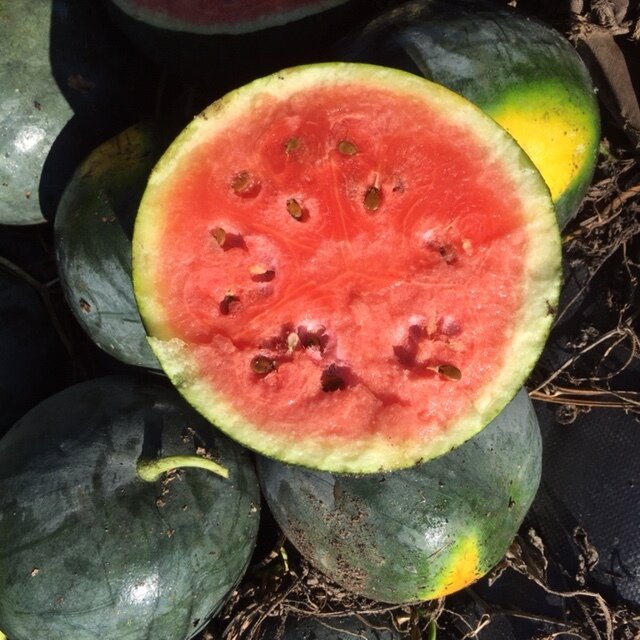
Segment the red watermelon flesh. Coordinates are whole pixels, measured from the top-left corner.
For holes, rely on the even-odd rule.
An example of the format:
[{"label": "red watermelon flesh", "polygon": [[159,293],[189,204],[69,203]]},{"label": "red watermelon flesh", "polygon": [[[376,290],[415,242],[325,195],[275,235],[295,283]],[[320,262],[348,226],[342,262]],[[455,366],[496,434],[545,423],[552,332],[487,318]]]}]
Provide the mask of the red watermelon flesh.
[{"label": "red watermelon flesh", "polygon": [[183,0],[113,0],[121,9],[134,18],[155,26],[175,30],[206,33],[242,33],[285,24],[346,3],[348,0],[226,0],[221,1]]},{"label": "red watermelon flesh", "polygon": [[222,429],[254,449],[285,460],[340,471],[364,471],[405,466],[443,452],[477,432],[502,409],[530,372],[548,331],[558,288],[560,242],[547,189],[518,146],[474,107],[441,87],[407,74],[364,65],[312,65],[255,82],[214,104],[179,137],[153,174],[141,206],[134,239],[134,279],[141,312],[160,362],[188,399]]}]

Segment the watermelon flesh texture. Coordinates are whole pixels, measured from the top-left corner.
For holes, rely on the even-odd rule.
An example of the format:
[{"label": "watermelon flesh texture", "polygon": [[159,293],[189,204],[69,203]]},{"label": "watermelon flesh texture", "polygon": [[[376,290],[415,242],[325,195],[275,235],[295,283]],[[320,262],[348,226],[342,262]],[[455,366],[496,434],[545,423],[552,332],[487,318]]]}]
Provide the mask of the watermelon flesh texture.
[{"label": "watermelon flesh texture", "polygon": [[405,466],[447,450],[483,427],[510,399],[531,369],[551,321],[549,310],[557,294],[559,261],[558,231],[547,190],[525,156],[498,127],[467,102],[444,89],[409,74],[364,65],[329,65],[296,69],[259,81],[215,104],[173,144],[152,175],[138,215],[133,246],[134,284],[141,313],[160,363],[186,397],[220,427],[249,446],[288,461],[337,470],[364,471]]}]

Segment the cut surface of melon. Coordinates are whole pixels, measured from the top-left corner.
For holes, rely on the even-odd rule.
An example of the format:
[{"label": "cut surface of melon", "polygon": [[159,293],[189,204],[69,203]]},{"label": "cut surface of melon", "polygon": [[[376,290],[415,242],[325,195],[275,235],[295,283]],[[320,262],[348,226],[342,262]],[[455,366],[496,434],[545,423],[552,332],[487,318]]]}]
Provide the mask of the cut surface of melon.
[{"label": "cut surface of melon", "polygon": [[286,461],[334,471],[362,472],[405,467],[446,452],[482,429],[510,400],[533,368],[551,325],[559,287],[560,261],[559,233],[548,189],[526,155],[499,126],[464,99],[438,85],[401,71],[354,63],[330,63],[285,70],[234,91],[205,110],[179,136],[153,171],[137,217],[133,246],[134,287],[152,347],[168,375],[185,397],[217,426],[252,449]]}]

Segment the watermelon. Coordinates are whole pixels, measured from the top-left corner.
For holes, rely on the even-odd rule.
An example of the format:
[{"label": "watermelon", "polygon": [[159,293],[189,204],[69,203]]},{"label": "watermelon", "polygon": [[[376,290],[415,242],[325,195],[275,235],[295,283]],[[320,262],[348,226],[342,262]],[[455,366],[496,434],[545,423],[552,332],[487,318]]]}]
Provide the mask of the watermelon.
[{"label": "watermelon", "polygon": [[305,557],[340,585],[361,595],[380,601],[398,604],[440,598],[470,585],[488,572],[504,556],[535,496],[541,476],[541,437],[535,412],[525,390],[521,390],[498,417],[476,436],[447,454],[412,468],[393,472],[353,476],[315,471],[261,457],[257,460],[261,487],[270,509],[284,533]]},{"label": "watermelon", "polygon": [[111,638],[183,640],[194,636],[219,609],[243,575],[252,553],[258,530],[260,497],[254,468],[245,451],[213,429],[185,403],[170,385],[122,376],[110,376],[74,385],[40,403],[20,420],[0,441],[0,628],[13,640],[32,640],[41,636],[50,640]]},{"label": "watermelon", "polygon": [[289,69],[253,82],[227,95],[202,113],[172,143],[151,174],[135,223],[132,251],[134,292],[152,347],[165,371],[189,402],[230,436],[268,456],[329,471],[365,472],[406,467],[448,451],[482,429],[515,395],[535,363],[553,319],[561,268],[559,231],[548,189],[529,159],[501,127],[468,101],[445,88],[406,72],[356,63],[326,63]]},{"label": "watermelon", "polygon": [[0,152],[3,159],[0,169],[0,224],[37,224],[53,218],[60,194],[76,165],[99,141],[121,129],[132,115],[143,109],[152,77],[147,64],[133,56],[132,49],[117,31],[108,28],[108,17],[103,7],[85,0],[12,0],[2,2],[0,12]]},{"label": "watermelon", "polygon": [[600,136],[600,116],[593,83],[585,65],[567,39],[552,27],[511,7],[475,0],[419,0],[402,4],[376,18],[343,41],[336,51],[337,58],[395,66],[419,74],[453,89],[478,105],[511,133],[537,166],[550,188],[561,228],[575,215],[591,182],[597,159]]},{"label": "watermelon", "polygon": [[259,76],[276,71],[284,66],[317,61],[326,56],[326,49],[340,35],[345,34],[366,16],[371,16],[377,5],[377,0],[240,0],[230,2],[203,2],[198,0],[108,0],[114,21],[138,48],[163,69],[203,88],[211,98]]},{"label": "watermelon", "polygon": [[159,123],[146,122],[132,126],[99,146],[81,163],[63,192],[54,223],[54,236],[57,266],[67,301],[78,322],[97,345],[112,356],[128,364],[158,369],[159,365],[148,344],[135,302],[131,280],[131,236],[135,214],[150,171],[168,144],[171,131]]}]

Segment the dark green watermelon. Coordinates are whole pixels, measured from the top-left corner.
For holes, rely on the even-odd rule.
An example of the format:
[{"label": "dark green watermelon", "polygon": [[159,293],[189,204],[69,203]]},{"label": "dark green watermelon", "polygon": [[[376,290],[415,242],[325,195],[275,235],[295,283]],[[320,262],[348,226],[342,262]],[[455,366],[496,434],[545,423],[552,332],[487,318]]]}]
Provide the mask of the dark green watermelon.
[{"label": "dark green watermelon", "polygon": [[523,389],[486,428],[467,442],[438,458],[406,470],[360,476],[331,474],[289,465],[263,457],[257,460],[262,489],[273,515],[287,537],[308,560],[340,585],[361,595],[384,602],[405,603],[437,598],[465,587],[484,575],[503,558],[536,494],[541,472],[541,437],[535,413],[526,393]]},{"label": "dark green watermelon", "polygon": [[128,364],[158,369],[159,365],[146,340],[146,335],[135,303],[131,279],[131,233],[139,202],[151,169],[170,141],[171,126],[152,123],[143,123],[131,127],[96,148],[81,164],[65,189],[55,218],[54,233],[57,265],[67,301],[78,322],[97,345],[112,356]]},{"label": "dark green watermelon", "polygon": [[[28,413],[0,440],[0,628],[13,640],[32,640],[41,636],[47,640],[130,639],[184,640],[196,634],[223,604],[247,567],[256,539],[259,517],[259,493],[253,466],[242,449],[210,428],[172,390],[159,383],[109,376],[76,385],[48,399]],[[140,478],[139,469],[153,470],[167,460],[180,467],[149,482]],[[208,465],[215,461],[228,471],[228,479],[205,468],[187,468],[192,463]]]},{"label": "dark green watermelon", "polygon": [[154,77],[150,68],[119,33],[111,27],[104,7],[98,2],[83,0],[9,0],[0,4],[0,156],[0,224],[35,224],[53,217],[60,194],[77,163],[98,143],[138,119],[148,111]]}]

